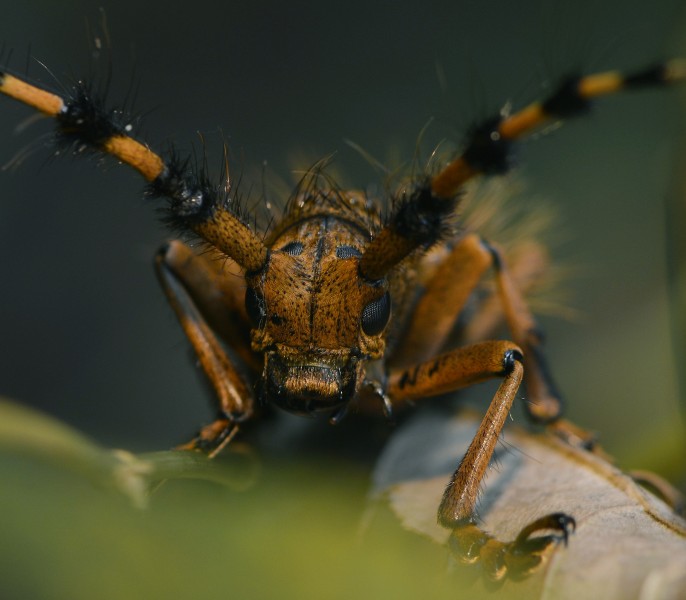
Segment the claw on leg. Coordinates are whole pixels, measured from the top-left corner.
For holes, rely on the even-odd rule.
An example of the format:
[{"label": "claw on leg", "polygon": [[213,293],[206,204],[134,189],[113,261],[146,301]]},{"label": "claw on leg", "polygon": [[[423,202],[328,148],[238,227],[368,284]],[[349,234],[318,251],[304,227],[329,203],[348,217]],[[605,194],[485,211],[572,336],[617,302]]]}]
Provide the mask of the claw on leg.
[{"label": "claw on leg", "polygon": [[[455,526],[449,539],[449,547],[453,555],[463,564],[472,564],[479,561],[485,574],[493,581],[500,581],[506,576],[521,578],[527,576],[540,566],[547,550],[554,544],[561,542],[566,546],[570,535],[575,531],[576,525],[574,518],[563,513],[552,513],[534,521],[522,529],[513,542],[501,542],[484,531],[470,519]],[[546,530],[552,530],[558,533],[532,537],[534,533]]]},{"label": "claw on leg", "polygon": [[[575,531],[576,527],[576,522],[574,518],[564,513],[559,512],[549,514],[534,521],[525,527],[519,534],[513,543],[515,546],[525,544],[529,541],[532,533],[543,530],[555,530],[561,533],[562,542],[567,546],[569,535]],[[544,539],[542,538],[533,538],[536,539]]]},{"label": "claw on leg", "polygon": [[176,449],[183,450],[194,450],[203,452],[207,454],[209,458],[213,458],[222,451],[225,446],[231,441],[238,431],[239,427],[235,422],[225,418],[220,418],[209,424],[203,427],[191,441],[176,447]]}]

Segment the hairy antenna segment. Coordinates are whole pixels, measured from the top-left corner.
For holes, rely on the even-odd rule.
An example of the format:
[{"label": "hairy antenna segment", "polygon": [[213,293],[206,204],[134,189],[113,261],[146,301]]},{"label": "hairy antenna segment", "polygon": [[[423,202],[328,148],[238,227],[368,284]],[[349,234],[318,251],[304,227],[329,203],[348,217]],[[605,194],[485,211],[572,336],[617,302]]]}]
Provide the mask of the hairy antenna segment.
[{"label": "hairy antenna segment", "polygon": [[686,60],[676,59],[627,74],[611,71],[583,76],[567,77],[546,100],[532,103],[516,113],[506,116],[496,115],[474,129],[463,154],[451,162],[431,179],[431,190],[436,197],[449,199],[454,196],[467,181],[480,174],[498,174],[507,170],[511,143],[527,136],[554,120],[567,119],[582,115],[589,111],[594,98],[617,93],[621,91],[666,85],[686,79]]},{"label": "hairy antenna segment", "polygon": [[45,114],[53,117],[60,113],[64,107],[64,103],[63,99],[56,95],[31,85],[5,72],[0,72],[0,91],[9,96]]},{"label": "hairy antenna segment", "polygon": [[401,198],[388,225],[381,230],[367,246],[360,260],[359,266],[362,276],[369,281],[379,280],[385,276],[389,270],[416,249],[422,247],[428,248],[448,232],[447,220],[454,211],[458,198],[453,198],[448,201],[434,197],[428,184],[417,187],[407,198]]},{"label": "hairy antenna segment", "polygon": [[106,107],[104,99],[88,85],[78,82],[74,87],[72,96],[66,99],[37,87],[5,72],[0,72],[0,92],[13,98],[55,119],[57,125],[56,136],[58,143],[79,152],[86,150],[98,154],[109,155],[138,171],[149,184],[147,196],[168,198],[169,202],[167,221],[179,230],[196,234],[234,260],[248,273],[260,272],[267,260],[267,248],[247,224],[240,219],[235,209],[222,200],[222,195],[210,183],[205,173],[192,168],[189,161],[182,161],[175,158],[166,161],[146,145],[128,134],[133,129],[128,115],[122,110]]},{"label": "hairy antenna segment", "polygon": [[547,99],[535,102],[510,115],[496,115],[473,127],[463,152],[432,177],[418,185],[407,199],[401,199],[388,222],[367,247],[360,261],[360,273],[368,280],[381,279],[396,265],[418,248],[427,248],[441,239],[447,230],[446,219],[453,213],[463,186],[478,175],[495,175],[505,173],[510,167],[512,148],[515,142],[531,134],[555,120],[569,119],[588,113],[594,98],[628,90],[666,85],[686,79],[686,60],[676,59],[627,74],[615,71],[565,78]]}]

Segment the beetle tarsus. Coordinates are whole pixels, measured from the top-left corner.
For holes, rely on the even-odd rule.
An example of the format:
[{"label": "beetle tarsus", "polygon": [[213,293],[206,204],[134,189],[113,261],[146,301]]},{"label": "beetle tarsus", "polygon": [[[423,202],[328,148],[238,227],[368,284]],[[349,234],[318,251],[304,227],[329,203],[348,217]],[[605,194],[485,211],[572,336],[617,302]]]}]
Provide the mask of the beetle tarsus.
[{"label": "beetle tarsus", "polygon": [[[473,518],[463,519],[454,527],[449,540],[449,547],[454,557],[463,564],[473,564],[479,562],[485,575],[491,580],[500,581],[507,577],[514,579],[526,577],[541,566],[548,551],[561,542],[566,546],[570,535],[576,530],[576,523],[574,518],[564,513],[552,513],[534,521],[521,530],[513,542],[503,542],[496,539],[478,526]],[[536,532],[551,530],[555,533],[532,537]]]}]

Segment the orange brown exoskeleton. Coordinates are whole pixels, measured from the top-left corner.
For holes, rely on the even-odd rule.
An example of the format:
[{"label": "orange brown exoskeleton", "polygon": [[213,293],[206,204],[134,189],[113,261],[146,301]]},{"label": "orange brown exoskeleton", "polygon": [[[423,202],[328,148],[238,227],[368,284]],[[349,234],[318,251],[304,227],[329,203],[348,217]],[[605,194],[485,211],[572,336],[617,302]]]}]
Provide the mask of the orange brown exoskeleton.
[{"label": "orange brown exoskeleton", "polygon": [[[613,72],[566,79],[546,101],[529,105],[519,112],[486,120],[472,130],[462,153],[441,167],[394,192],[389,214],[383,217],[378,204],[361,193],[340,189],[316,168],[306,175],[289,200],[282,219],[263,236],[250,227],[227,182],[212,185],[205,172],[175,157],[164,159],[131,136],[120,112],[105,110],[87,87],[79,83],[67,100],[0,71],[0,91],[56,119],[58,142],[112,156],[138,170],[148,182],[147,195],[168,199],[167,220],[176,229],[199,236],[205,243],[201,253],[176,240],[159,251],[155,264],[163,289],[218,397],[219,417],[182,448],[217,454],[238,433],[242,423],[254,417],[258,401],[300,414],[326,413],[336,422],[352,404],[361,411],[390,412],[411,401],[448,392],[491,378],[502,380],[475,437],[448,484],[438,511],[438,521],[452,532],[452,550],[465,561],[481,559],[492,578],[524,573],[539,564],[543,550],[575,529],[574,518],[561,512],[549,514],[526,527],[514,541],[498,541],[477,527],[474,514],[478,491],[501,431],[524,376],[527,383],[529,416],[573,440],[584,435],[560,419],[560,400],[541,353],[541,335],[500,251],[472,231],[454,235],[451,226],[465,184],[475,177],[507,171],[511,144],[552,120],[570,118],[586,111],[592,98],[645,85],[660,85],[684,78],[684,65],[675,60],[628,76]],[[513,341],[482,341],[442,353],[454,324],[486,271],[493,270],[502,311]],[[427,251],[439,243],[443,248],[439,258]],[[531,536],[547,529],[556,534]]]}]

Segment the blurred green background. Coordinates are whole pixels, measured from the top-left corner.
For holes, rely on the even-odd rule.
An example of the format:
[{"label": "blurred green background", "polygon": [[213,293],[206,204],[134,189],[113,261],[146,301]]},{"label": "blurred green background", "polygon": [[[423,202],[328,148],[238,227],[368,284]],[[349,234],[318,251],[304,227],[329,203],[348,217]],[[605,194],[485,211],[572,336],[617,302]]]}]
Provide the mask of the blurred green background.
[{"label": "blurred green background", "polygon": [[[111,37],[113,73],[110,96],[114,102],[134,97],[145,140],[158,149],[170,141],[187,151],[202,132],[213,164],[220,165],[222,132],[230,144],[234,172],[259,170],[262,164],[287,181],[296,155],[319,157],[336,152],[335,165],[355,187],[376,182],[376,174],[343,140],[349,138],[379,158],[394,154],[411,159],[419,129],[433,116],[432,136],[458,141],[469,125],[511,101],[516,108],[541,95],[547,84],[570,71],[633,67],[685,52],[686,15],[681,1],[636,2],[457,1],[453,2],[176,2],[85,1],[9,3],[5,0],[0,39],[12,70],[59,89],[57,81],[93,74],[86,22],[97,28],[103,5]],[[19,135],[13,131],[32,114],[9,100],[0,99],[0,163],[7,163],[28,144],[35,149],[18,169],[0,172],[0,393],[51,413],[106,445],[138,451],[166,448],[186,438],[212,415],[208,394],[152,272],[152,255],[169,234],[156,222],[155,207],[139,199],[142,185],[137,176],[108,162],[105,169],[71,158],[53,160],[44,136],[50,123],[35,123]],[[675,348],[685,341],[670,322],[666,224],[683,236],[673,211],[684,207],[681,178],[683,108],[678,92],[639,92],[600,103],[591,117],[525,143],[520,153],[521,172],[532,194],[556,205],[561,229],[551,233],[556,258],[575,267],[575,275],[564,284],[579,319],[544,318],[549,356],[573,420],[600,433],[603,444],[624,468],[651,468],[683,484],[686,467],[686,446],[678,380],[683,361]],[[349,427],[339,443],[356,446],[355,428]],[[261,178],[251,178],[259,194]],[[279,491],[287,498],[299,490]],[[322,421],[307,426],[327,428]]]}]

